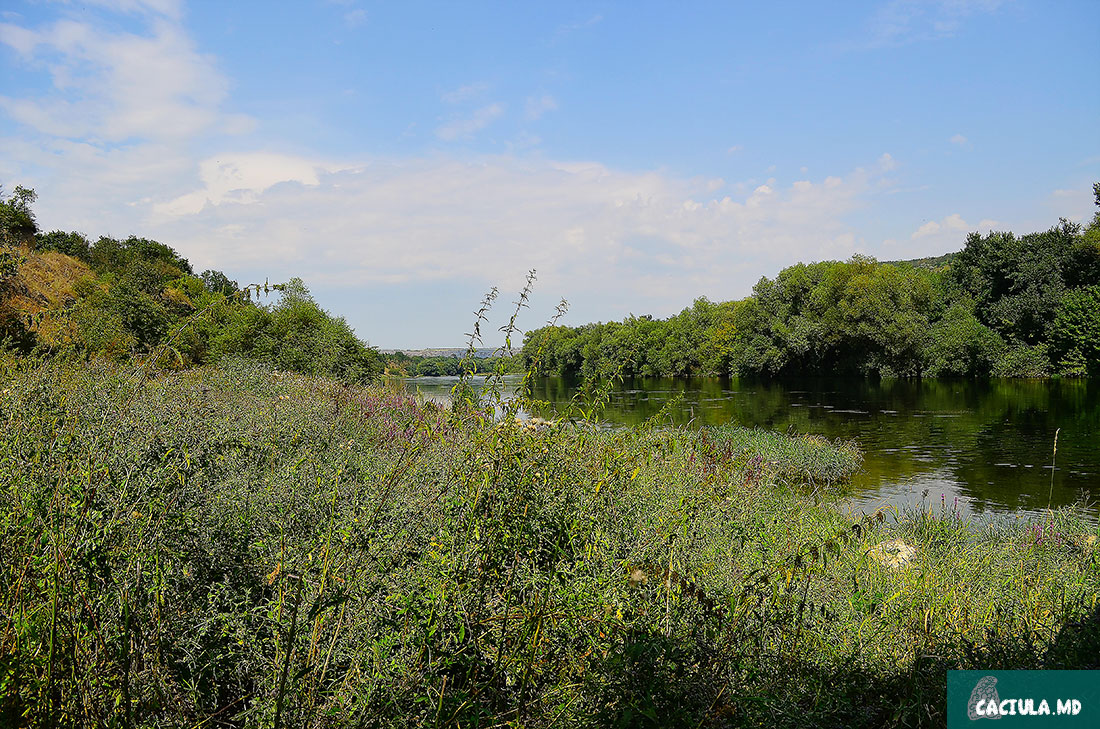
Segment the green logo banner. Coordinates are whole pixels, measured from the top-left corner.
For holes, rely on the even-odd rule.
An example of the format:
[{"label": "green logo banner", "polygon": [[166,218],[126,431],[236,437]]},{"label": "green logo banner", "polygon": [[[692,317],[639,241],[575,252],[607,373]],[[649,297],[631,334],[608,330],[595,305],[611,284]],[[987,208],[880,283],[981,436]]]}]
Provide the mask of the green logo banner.
[{"label": "green logo banner", "polygon": [[947,729],[984,729],[986,720],[997,721],[996,728],[1017,726],[1037,727],[1100,727],[1100,671],[947,671]]}]

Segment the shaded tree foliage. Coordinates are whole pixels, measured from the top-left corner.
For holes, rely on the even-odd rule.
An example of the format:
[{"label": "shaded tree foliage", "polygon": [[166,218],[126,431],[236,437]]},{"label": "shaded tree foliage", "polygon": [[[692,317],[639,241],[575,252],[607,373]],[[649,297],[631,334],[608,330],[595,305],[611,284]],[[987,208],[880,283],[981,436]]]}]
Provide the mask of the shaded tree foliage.
[{"label": "shaded tree foliage", "polygon": [[1059,225],[1045,232],[1016,237],[1011,233],[969,234],[964,248],[954,260],[951,269],[951,279],[973,298],[983,323],[1010,339],[1032,345],[1044,341],[1057,314],[1062,297],[1069,288],[1095,282],[1086,280],[1096,264],[1082,238],[1080,226],[1064,221]]},{"label": "shaded tree foliage", "polygon": [[360,341],[343,317],[334,317],[318,305],[300,278],[293,278],[283,289],[280,302],[271,309],[251,306],[243,316],[235,316],[241,309],[227,311],[227,326],[213,338],[210,349],[219,356],[241,354],[263,360],[279,368],[314,375],[334,376],[352,381],[366,381],[381,372],[381,359],[377,352]]},{"label": "shaded tree foliage", "polygon": [[206,270],[201,275],[201,279],[207,290],[227,296],[234,294],[241,288],[237,281],[230,279],[223,272],[216,270]]}]

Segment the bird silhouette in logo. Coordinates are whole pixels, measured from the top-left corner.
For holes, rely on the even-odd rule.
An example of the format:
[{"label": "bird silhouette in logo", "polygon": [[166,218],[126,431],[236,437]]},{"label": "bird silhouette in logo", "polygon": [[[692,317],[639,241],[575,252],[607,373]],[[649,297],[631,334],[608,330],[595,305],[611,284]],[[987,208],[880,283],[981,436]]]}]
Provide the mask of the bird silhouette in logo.
[{"label": "bird silhouette in logo", "polygon": [[971,694],[968,705],[968,715],[969,719],[974,720],[985,718],[992,719],[997,719],[1001,718],[1000,714],[987,715],[977,713],[977,704],[984,699],[987,705],[991,703],[995,704],[999,704],[999,697],[995,687],[998,679],[992,676],[986,676],[979,680]]}]

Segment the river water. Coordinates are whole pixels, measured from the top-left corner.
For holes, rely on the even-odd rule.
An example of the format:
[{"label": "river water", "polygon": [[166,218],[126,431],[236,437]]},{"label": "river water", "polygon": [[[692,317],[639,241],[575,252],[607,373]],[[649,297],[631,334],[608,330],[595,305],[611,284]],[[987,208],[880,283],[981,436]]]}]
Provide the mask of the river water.
[{"label": "river water", "polygon": [[[788,432],[809,433],[857,441],[865,454],[864,469],[851,483],[853,507],[866,510],[889,506],[957,504],[964,514],[1036,513],[1050,506],[1083,503],[1095,519],[1100,513],[1100,382],[1081,380],[882,380],[806,380],[782,383],[708,379],[637,379],[615,384],[602,418],[612,424],[637,424],[657,414],[667,403],[674,403],[665,416],[668,422],[694,427],[729,423]],[[561,413],[577,392],[575,384],[558,378],[544,378],[535,382],[535,398],[548,401]],[[445,399],[457,378],[435,377],[407,380],[407,388],[434,399]],[[1058,433],[1057,454],[1053,452],[1056,429]]]}]

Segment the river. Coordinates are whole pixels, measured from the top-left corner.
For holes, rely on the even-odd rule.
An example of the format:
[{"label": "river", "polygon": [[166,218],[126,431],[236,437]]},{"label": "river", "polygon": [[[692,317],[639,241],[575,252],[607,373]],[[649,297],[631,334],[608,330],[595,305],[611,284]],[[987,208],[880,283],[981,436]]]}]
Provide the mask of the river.
[{"label": "river", "polygon": [[[1094,519],[1100,514],[1100,382],[1083,380],[834,380],[826,379],[779,383],[708,379],[637,379],[615,384],[602,418],[612,424],[637,424],[660,412],[664,404],[679,399],[667,415],[669,422],[693,427],[730,424],[856,440],[865,454],[864,469],[851,483],[851,505],[862,510],[924,503],[938,509],[942,502],[973,515],[1038,512],[1050,506],[1084,503]],[[563,412],[577,391],[574,384],[559,378],[545,378],[535,381],[535,396]],[[445,399],[457,378],[433,377],[408,380],[407,387],[433,399]],[[1053,452],[1056,429],[1058,433],[1057,455]]]}]

